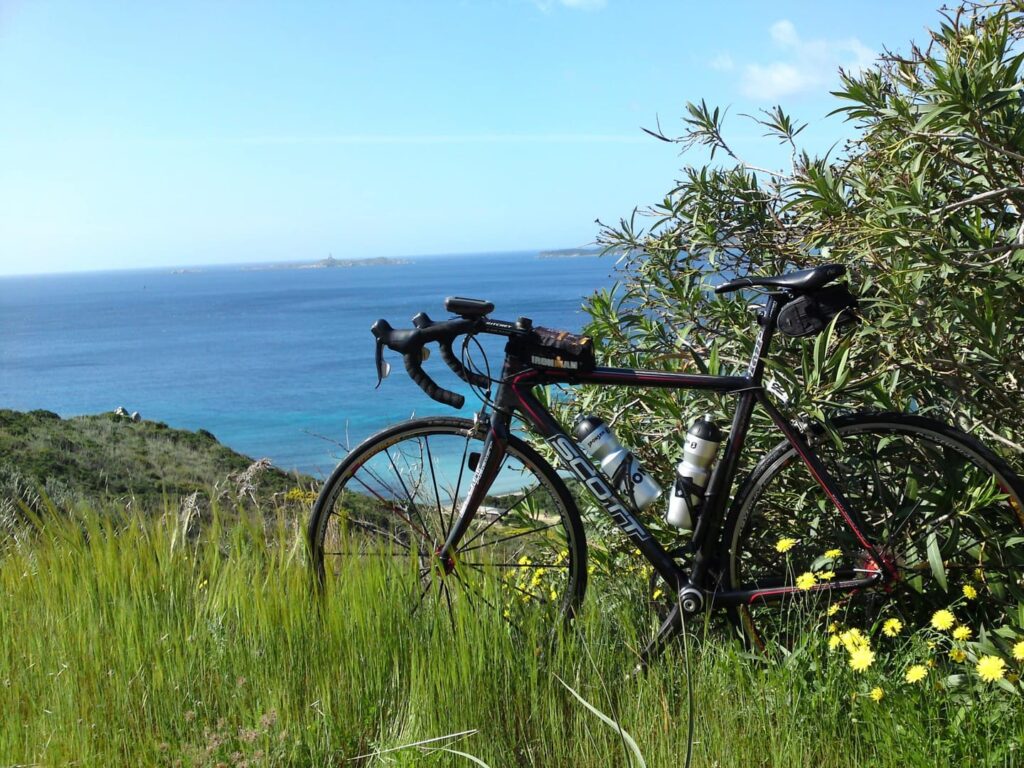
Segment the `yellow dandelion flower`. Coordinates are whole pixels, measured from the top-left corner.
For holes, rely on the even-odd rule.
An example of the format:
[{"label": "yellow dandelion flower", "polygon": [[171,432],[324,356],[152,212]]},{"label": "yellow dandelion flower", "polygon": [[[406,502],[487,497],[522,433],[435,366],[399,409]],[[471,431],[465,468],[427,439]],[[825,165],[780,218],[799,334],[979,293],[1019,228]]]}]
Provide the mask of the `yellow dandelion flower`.
[{"label": "yellow dandelion flower", "polygon": [[527,565],[531,564],[531,559],[526,555],[524,555],[519,558],[518,563],[520,565]]},{"label": "yellow dandelion flower", "polygon": [[873,663],[875,659],[875,654],[867,646],[854,649],[850,654],[849,665],[854,671],[863,672],[867,670]]},{"label": "yellow dandelion flower", "polygon": [[827,629],[830,634],[835,634],[839,631],[839,626],[836,622],[832,622]]},{"label": "yellow dandelion flower", "polygon": [[553,587],[550,591],[549,596],[550,600],[553,602],[557,600],[557,592]]},{"label": "yellow dandelion flower", "polygon": [[836,573],[830,570],[828,571],[823,571],[817,574],[818,578],[822,580],[830,580],[836,578]]},{"label": "yellow dandelion flower", "polygon": [[869,639],[861,633],[860,629],[854,628],[844,632],[839,635],[840,640],[845,648],[852,654],[856,650],[860,648],[869,648],[870,644]]},{"label": "yellow dandelion flower", "polygon": [[831,635],[829,639],[828,644],[829,649],[834,651],[840,646],[842,642],[840,636],[836,635]]},{"label": "yellow dandelion flower", "polygon": [[972,630],[968,627],[964,626],[960,626],[953,630],[952,636],[956,641],[965,641],[971,638]]},{"label": "yellow dandelion flower", "polygon": [[985,574],[983,569],[979,567],[974,570],[973,575],[974,580],[982,583],[985,579]]},{"label": "yellow dandelion flower", "polygon": [[834,559],[840,557],[842,553],[840,549],[830,549],[825,552],[824,555],[825,558]]},{"label": "yellow dandelion flower", "polygon": [[840,609],[840,605],[837,603],[833,603],[828,607],[827,611],[827,615],[831,617],[838,613]]},{"label": "yellow dandelion flower", "polygon": [[967,656],[966,652],[961,649],[957,648],[950,651],[950,657],[954,662],[958,663],[962,663],[966,660]]},{"label": "yellow dandelion flower", "polygon": [[1024,661],[1024,640],[1023,640],[1016,643],[1013,647],[1012,654],[1014,659],[1018,661]]},{"label": "yellow dandelion flower", "polygon": [[875,686],[870,692],[869,695],[871,699],[877,703],[883,699],[885,694],[883,688]]},{"label": "yellow dandelion flower", "polygon": [[652,599],[656,600],[663,596],[664,592],[660,587],[654,590],[652,595]]},{"label": "yellow dandelion flower", "polygon": [[775,546],[777,552],[782,553],[788,552],[790,550],[795,546],[797,542],[794,538],[784,537],[778,540]]},{"label": "yellow dandelion flower", "polygon": [[905,674],[905,681],[912,684],[919,682],[925,678],[928,673],[928,669],[923,665],[918,664],[910,667]]},{"label": "yellow dandelion flower", "polygon": [[962,587],[962,592],[965,598],[969,600],[973,600],[977,597],[978,593],[975,587],[969,584]]},{"label": "yellow dandelion flower", "polygon": [[802,590],[808,590],[814,586],[818,578],[812,572],[805,572],[796,579],[796,586]]},{"label": "yellow dandelion flower", "polygon": [[900,633],[903,627],[902,622],[896,618],[890,618],[884,622],[882,629],[883,634],[889,637],[895,637]]},{"label": "yellow dandelion flower", "polygon": [[950,629],[955,622],[955,617],[951,611],[944,609],[940,609],[934,613],[931,619],[931,626],[938,630],[944,631]]},{"label": "yellow dandelion flower", "polygon": [[984,682],[994,682],[1004,677],[1005,673],[1005,662],[1002,658],[989,655],[980,657],[976,665],[976,669],[979,676]]}]

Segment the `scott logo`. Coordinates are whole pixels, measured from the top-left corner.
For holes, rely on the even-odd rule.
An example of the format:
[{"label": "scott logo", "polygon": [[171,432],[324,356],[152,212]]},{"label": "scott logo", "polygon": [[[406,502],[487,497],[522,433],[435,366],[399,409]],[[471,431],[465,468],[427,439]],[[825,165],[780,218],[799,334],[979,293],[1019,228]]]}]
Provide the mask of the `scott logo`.
[{"label": "scott logo", "polygon": [[588,460],[568,438],[562,435],[556,435],[546,440],[552,447],[573,473],[601,503],[622,530],[633,539],[643,541],[650,539],[650,535],[640,523],[616,498],[614,493],[603,478],[594,468]]}]

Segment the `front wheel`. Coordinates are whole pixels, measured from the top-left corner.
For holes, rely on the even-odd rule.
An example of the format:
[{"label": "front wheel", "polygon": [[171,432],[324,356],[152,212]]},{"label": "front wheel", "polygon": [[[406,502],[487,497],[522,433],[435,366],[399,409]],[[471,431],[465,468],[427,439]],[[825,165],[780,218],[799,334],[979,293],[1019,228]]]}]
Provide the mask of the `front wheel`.
[{"label": "front wheel", "polygon": [[541,615],[548,623],[571,616],[583,598],[586,585],[586,543],[578,510],[559,475],[536,451],[516,436],[510,436],[506,455],[487,496],[451,558],[442,563],[437,554],[452,527],[468,491],[483,448],[485,432],[470,420],[441,417],[411,420],[382,431],[362,443],[341,462],[324,485],[314,506],[307,534],[317,587],[329,594],[333,581],[358,579],[370,569],[381,569],[395,599],[404,600],[412,613],[433,602],[454,622],[457,611],[495,612],[515,625],[527,615]]},{"label": "front wheel", "polygon": [[897,571],[897,579],[881,586],[850,592],[810,590],[830,580],[862,577],[877,568],[788,442],[781,443],[762,460],[737,495],[725,527],[725,579],[730,589],[798,586],[807,590],[780,602],[746,605],[731,609],[731,618],[749,643],[760,650],[793,647],[808,630],[847,628],[869,632],[893,618],[909,629],[928,626],[935,611],[946,609],[976,637],[983,626],[990,631],[1014,620],[1018,601],[1024,601],[1024,484],[1002,460],[971,436],[939,422],[916,416],[888,413],[875,415],[857,414],[838,419],[813,437],[811,445],[850,503],[863,517],[870,542]]}]

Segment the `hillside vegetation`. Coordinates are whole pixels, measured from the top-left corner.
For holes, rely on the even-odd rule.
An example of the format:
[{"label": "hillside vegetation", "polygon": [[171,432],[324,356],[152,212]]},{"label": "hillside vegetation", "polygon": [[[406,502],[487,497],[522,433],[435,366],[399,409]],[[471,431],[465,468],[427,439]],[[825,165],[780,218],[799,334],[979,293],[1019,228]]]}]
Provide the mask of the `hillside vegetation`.
[{"label": "hillside vegetation", "polygon": [[[78,501],[133,500],[140,509],[161,509],[164,499],[177,500],[195,492],[209,494],[235,484],[228,479],[233,476],[239,480],[255,461],[219,443],[211,432],[173,429],[161,422],[137,421],[111,413],[63,418],[52,412],[38,410],[25,413],[0,409],[0,494],[8,500],[28,501],[40,490],[59,507]],[[251,483],[254,492],[266,500],[310,479],[294,477],[263,463],[258,468],[258,483]]]}]

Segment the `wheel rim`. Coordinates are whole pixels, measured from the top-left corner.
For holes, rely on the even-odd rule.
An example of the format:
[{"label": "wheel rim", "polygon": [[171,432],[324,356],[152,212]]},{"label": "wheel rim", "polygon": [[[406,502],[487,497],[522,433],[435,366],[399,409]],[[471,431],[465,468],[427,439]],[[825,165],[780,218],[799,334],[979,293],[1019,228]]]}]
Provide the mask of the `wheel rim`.
[{"label": "wheel rim", "polygon": [[579,575],[578,537],[558,487],[525,451],[512,444],[475,519],[450,558],[443,562],[437,555],[465,499],[484,441],[474,428],[434,425],[406,430],[370,446],[351,458],[324,502],[314,551],[322,584],[328,591],[331,579],[355,578],[366,568],[381,568],[392,593],[407,604],[411,613],[440,610],[454,625],[461,611],[496,613],[517,627],[530,616],[548,620],[570,616],[575,606]]},{"label": "wheel rim", "polygon": [[[958,623],[970,627],[976,636],[982,627],[991,630],[1009,622],[1009,609],[1023,599],[1024,523],[1020,496],[1011,491],[1012,484],[972,450],[944,436],[909,426],[872,424],[840,428],[841,445],[825,437],[814,447],[854,508],[862,512],[871,538],[897,572],[897,580],[854,593],[808,592],[773,605],[741,607],[738,615],[749,640],[762,648],[793,648],[810,629],[854,628],[870,633],[892,617],[908,628],[927,626],[936,610],[951,609]],[[764,485],[748,498],[731,542],[730,577],[733,586],[794,586],[802,576],[805,584],[866,576],[875,565],[793,452],[785,453],[766,474]]]}]

